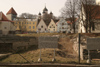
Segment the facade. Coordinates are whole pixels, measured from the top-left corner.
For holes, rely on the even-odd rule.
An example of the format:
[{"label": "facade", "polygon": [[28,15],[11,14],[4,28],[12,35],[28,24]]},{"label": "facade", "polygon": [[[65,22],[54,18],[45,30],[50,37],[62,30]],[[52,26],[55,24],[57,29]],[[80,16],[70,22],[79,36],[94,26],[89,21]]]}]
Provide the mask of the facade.
[{"label": "facade", "polygon": [[14,24],[16,27],[16,31],[27,32],[27,33],[30,32],[36,32],[37,20],[38,19],[31,19],[21,18],[17,18],[13,21],[16,22]]},{"label": "facade", "polygon": [[68,32],[68,24],[64,18],[61,18],[57,23],[57,32]]},{"label": "facade", "polygon": [[45,23],[43,19],[41,19],[39,23],[37,25],[37,33],[43,33],[48,32],[48,27]]},{"label": "facade", "polygon": [[49,25],[48,26],[48,32],[52,33],[57,32],[57,28],[56,24],[52,18],[51,21]]},{"label": "facade", "polygon": [[0,13],[0,34],[4,35],[13,34],[15,33],[15,29],[14,22],[7,19],[7,18],[1,11]]},{"label": "facade", "polygon": [[37,20],[36,18],[31,18],[33,19],[27,18],[18,18],[17,15],[16,11],[13,9],[13,7],[6,13],[8,14],[6,14],[8,19],[14,21],[14,23],[16,30],[17,33],[26,33],[30,32],[28,33],[35,32],[36,32]]}]

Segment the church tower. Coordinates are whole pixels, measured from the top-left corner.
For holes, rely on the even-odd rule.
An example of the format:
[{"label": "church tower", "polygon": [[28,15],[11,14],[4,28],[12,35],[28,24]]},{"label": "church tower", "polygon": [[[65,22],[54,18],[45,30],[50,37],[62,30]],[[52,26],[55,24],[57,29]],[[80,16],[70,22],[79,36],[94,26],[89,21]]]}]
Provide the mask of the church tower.
[{"label": "church tower", "polygon": [[47,18],[48,16],[48,10],[45,5],[45,8],[43,10],[43,19],[49,19]]},{"label": "church tower", "polygon": [[13,21],[17,16],[17,14],[15,10],[14,11],[13,7],[6,13],[8,14],[6,14],[8,19]]}]

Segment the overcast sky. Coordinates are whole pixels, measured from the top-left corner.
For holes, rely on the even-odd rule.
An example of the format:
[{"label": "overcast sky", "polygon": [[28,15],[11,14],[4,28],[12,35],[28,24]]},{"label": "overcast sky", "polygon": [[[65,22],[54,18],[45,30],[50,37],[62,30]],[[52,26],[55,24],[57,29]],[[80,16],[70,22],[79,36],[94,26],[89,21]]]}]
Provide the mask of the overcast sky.
[{"label": "overcast sky", "polygon": [[52,11],[53,12],[55,16],[59,16],[60,14],[60,10],[63,6],[64,8],[64,5],[66,1],[67,0],[0,0],[0,11],[2,11],[5,15],[11,7],[13,7],[19,16],[21,13],[25,13],[25,12],[33,14],[38,14],[39,12],[43,12],[43,10],[45,6],[46,3],[46,7],[47,7],[49,12]]}]

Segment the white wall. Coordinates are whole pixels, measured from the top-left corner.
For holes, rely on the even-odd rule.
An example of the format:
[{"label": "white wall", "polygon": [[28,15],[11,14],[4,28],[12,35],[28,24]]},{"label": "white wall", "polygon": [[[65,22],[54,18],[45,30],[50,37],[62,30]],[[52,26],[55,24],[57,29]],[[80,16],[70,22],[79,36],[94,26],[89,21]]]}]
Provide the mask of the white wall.
[{"label": "white wall", "polygon": [[[57,32],[57,27],[54,21],[51,19],[51,21],[48,27],[48,31],[52,33],[55,32]],[[53,25],[53,26],[52,27],[52,25]]]},{"label": "white wall", "polygon": [[[42,33],[43,32],[47,32],[48,30],[48,28],[43,20],[41,20],[38,25],[37,27],[37,32],[41,32]],[[38,29],[42,29],[40,31]],[[40,27],[43,26],[43,28]],[[46,30],[45,31],[45,29],[46,29]]]}]

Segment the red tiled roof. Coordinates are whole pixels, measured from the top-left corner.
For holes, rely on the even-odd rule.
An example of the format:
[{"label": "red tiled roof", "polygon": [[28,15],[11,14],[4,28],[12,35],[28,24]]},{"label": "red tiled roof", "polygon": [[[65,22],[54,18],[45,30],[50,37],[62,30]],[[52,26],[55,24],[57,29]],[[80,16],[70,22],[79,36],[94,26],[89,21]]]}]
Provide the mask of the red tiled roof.
[{"label": "red tiled roof", "polygon": [[8,14],[12,14],[17,15],[16,11],[12,8],[6,13]]},{"label": "red tiled roof", "polygon": [[100,19],[100,6],[98,5],[89,5],[83,4],[85,10],[85,14],[87,11],[88,17],[91,17],[93,19]]},{"label": "red tiled roof", "polygon": [[68,24],[72,24],[72,22],[71,21],[67,21]]},{"label": "red tiled roof", "polygon": [[[67,21],[68,24],[70,24],[74,23],[73,21],[71,22],[72,21]],[[75,20],[75,22],[79,19],[77,17]]]},{"label": "red tiled roof", "polygon": [[14,22],[9,20],[7,18],[3,13],[4,12],[0,12],[0,21],[5,21]]}]

